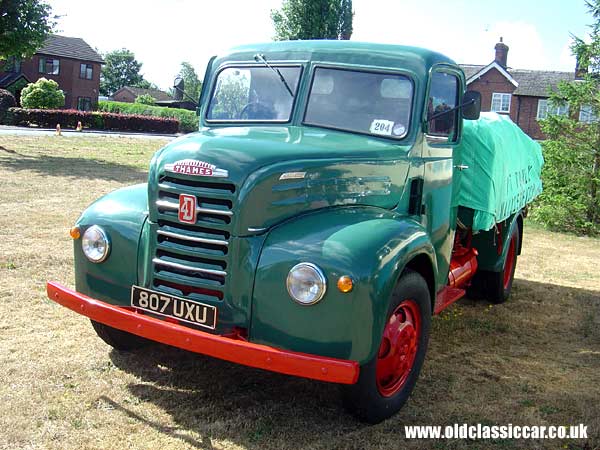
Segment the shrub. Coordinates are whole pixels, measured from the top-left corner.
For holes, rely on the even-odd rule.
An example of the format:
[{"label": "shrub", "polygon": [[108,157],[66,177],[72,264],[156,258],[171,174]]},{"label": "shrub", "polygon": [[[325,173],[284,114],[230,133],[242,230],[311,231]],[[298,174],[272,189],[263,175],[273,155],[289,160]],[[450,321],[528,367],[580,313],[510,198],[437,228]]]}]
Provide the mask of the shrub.
[{"label": "shrub", "polygon": [[[547,140],[542,145],[545,162],[542,172],[542,178],[544,190],[532,206],[531,213],[531,218],[552,230],[592,235],[600,235],[600,224],[589,218],[589,206],[591,199],[589,192],[590,179],[593,175],[591,169],[594,164],[594,154],[590,151],[583,151],[573,146],[567,146],[564,142]],[[583,127],[580,131],[582,136],[586,131]]]},{"label": "shrub", "polygon": [[14,124],[22,126],[36,125],[41,127],[52,128],[59,124],[64,128],[75,128],[80,121],[84,128],[104,130],[152,132],[172,134],[177,132],[179,128],[179,121],[174,118],[166,118],[137,115],[130,115],[101,112],[87,112],[75,110],[56,110],[9,108],[14,118]]},{"label": "shrub", "polygon": [[7,117],[9,108],[16,107],[16,101],[14,95],[10,92],[4,89],[0,89],[0,123],[8,123],[13,121],[11,120],[5,120]]},{"label": "shrub", "polygon": [[100,101],[98,104],[98,110],[112,113],[131,114],[170,118],[175,118],[179,120],[180,126],[179,131],[185,133],[197,131],[199,127],[199,123],[198,118],[195,112],[184,109],[146,105],[139,103],[131,103],[107,101]]},{"label": "shrub", "polygon": [[149,94],[142,94],[144,95],[140,95],[135,99],[135,103],[137,103],[147,105],[155,105],[156,103],[156,99]]},{"label": "shrub", "polygon": [[60,90],[57,82],[53,80],[48,80],[42,77],[35,82],[27,85],[21,92],[21,104],[24,108],[39,109],[54,109],[64,106],[65,98],[64,93]]}]

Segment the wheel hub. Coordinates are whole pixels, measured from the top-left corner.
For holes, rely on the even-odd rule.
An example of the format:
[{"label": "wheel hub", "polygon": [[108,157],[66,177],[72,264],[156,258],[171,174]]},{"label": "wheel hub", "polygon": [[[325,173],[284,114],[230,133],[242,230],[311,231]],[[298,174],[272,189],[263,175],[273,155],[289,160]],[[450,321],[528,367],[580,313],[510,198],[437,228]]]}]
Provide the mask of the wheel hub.
[{"label": "wheel hub", "polygon": [[514,269],[515,261],[516,245],[516,241],[513,235],[510,240],[509,247],[507,254],[504,268],[503,279],[503,287],[505,290],[509,287]]},{"label": "wheel hub", "polygon": [[377,387],[382,396],[390,397],[400,391],[406,382],[414,364],[417,352],[420,328],[420,312],[416,303],[412,300],[405,300],[395,309],[385,326],[377,358],[376,371]]}]

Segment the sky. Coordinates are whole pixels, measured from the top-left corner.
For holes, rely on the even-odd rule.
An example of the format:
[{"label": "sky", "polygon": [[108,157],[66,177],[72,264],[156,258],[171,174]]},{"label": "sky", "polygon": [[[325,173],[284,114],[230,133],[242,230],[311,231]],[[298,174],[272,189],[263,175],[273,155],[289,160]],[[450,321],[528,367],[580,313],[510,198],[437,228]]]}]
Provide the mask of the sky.
[{"label": "sky", "polygon": [[[494,46],[501,36],[509,47],[508,66],[519,69],[574,70],[575,61],[570,52],[571,34],[585,38],[592,20],[582,0],[354,0],[353,40],[418,46],[441,52],[459,63],[474,64],[487,64],[494,59]],[[171,86],[183,60],[190,62],[202,79],[209,58],[235,45],[271,41],[274,33],[269,11],[281,6],[282,0],[47,0],[59,17],[57,30],[60,35],[82,38],[101,53],[125,47],[134,52],[137,60],[143,64],[141,72],[147,80],[165,89]]]}]

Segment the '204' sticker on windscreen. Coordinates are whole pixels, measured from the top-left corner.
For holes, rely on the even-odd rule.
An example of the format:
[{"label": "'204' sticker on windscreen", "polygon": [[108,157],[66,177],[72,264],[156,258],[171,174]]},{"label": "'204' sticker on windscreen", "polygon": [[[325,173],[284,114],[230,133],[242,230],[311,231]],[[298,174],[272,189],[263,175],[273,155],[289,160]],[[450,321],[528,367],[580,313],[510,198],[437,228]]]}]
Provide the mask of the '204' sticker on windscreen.
[{"label": "'204' sticker on windscreen", "polygon": [[376,119],[372,121],[369,132],[372,134],[387,136],[402,136],[406,133],[406,128],[401,124],[396,124],[392,121],[381,119]]}]

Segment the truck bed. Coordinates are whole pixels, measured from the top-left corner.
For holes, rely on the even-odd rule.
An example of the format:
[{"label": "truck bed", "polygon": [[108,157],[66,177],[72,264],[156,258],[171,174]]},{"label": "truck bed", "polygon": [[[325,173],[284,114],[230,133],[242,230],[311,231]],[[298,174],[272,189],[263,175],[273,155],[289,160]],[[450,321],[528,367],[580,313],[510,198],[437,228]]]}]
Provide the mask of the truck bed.
[{"label": "truck bed", "polygon": [[541,171],[544,162],[540,144],[530,138],[506,116],[493,113],[482,113],[479,120],[463,120],[462,142],[454,150],[454,165],[468,166],[468,169],[454,171],[455,182],[451,206],[473,209],[471,228],[475,232],[489,230],[497,223],[501,222],[523,208],[542,192]]}]

